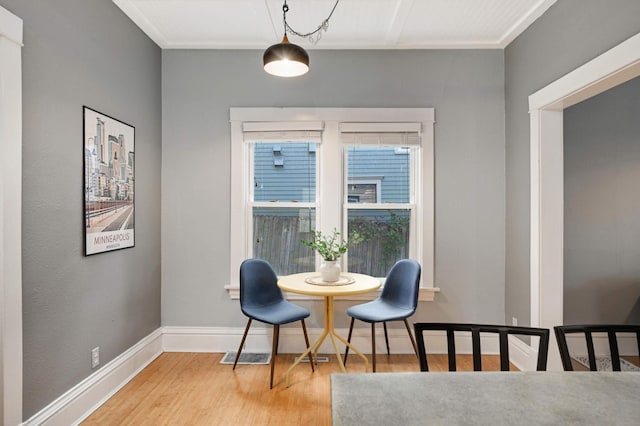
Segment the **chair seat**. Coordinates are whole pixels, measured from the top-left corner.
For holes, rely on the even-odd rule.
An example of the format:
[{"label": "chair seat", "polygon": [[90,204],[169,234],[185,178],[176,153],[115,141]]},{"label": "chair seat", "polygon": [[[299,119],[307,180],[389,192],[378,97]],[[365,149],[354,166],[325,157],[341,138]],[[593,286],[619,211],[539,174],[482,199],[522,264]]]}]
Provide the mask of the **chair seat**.
[{"label": "chair seat", "polygon": [[249,317],[264,323],[281,325],[296,321],[301,320],[310,316],[309,310],[289,302],[284,299],[273,304],[258,306],[242,306],[241,308],[244,314]]},{"label": "chair seat", "polygon": [[371,323],[391,321],[404,319],[410,316],[414,313],[415,309],[411,307],[399,307],[379,298],[373,301],[348,308],[346,312],[349,316],[358,319],[362,321]]}]

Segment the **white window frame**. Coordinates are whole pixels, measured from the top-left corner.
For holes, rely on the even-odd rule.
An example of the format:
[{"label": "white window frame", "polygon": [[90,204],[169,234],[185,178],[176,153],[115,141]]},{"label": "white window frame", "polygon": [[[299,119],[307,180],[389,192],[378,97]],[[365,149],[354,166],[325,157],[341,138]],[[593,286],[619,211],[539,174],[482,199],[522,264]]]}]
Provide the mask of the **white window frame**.
[{"label": "white window frame", "polygon": [[[230,108],[231,142],[230,265],[229,283],[225,287],[233,300],[239,297],[239,267],[249,252],[246,217],[250,205],[248,183],[251,174],[249,162],[250,154],[244,141],[244,131],[297,131],[322,130],[322,141],[316,154],[318,171],[316,221],[319,230],[342,229],[344,211],[343,204],[346,200],[342,173],[335,173],[336,169],[344,170],[343,146],[340,133],[346,128],[357,128],[360,123],[374,131],[400,131],[409,127],[417,129],[421,135],[420,164],[420,176],[416,189],[420,193],[418,209],[421,213],[416,230],[422,236],[416,258],[422,266],[422,274],[419,301],[431,301],[438,290],[434,282],[434,108]],[[378,296],[379,292],[373,292],[368,294],[351,296],[350,300],[369,300]],[[316,299],[303,295],[287,295],[292,299]],[[340,165],[322,159],[340,159]]]},{"label": "white window frame", "polygon": [[[382,177],[376,176],[356,176],[348,178],[347,186],[354,185],[375,185],[376,191],[376,203],[381,203],[381,199]],[[365,204],[363,203],[353,203],[356,204]],[[348,194],[348,190],[344,193]]]}]

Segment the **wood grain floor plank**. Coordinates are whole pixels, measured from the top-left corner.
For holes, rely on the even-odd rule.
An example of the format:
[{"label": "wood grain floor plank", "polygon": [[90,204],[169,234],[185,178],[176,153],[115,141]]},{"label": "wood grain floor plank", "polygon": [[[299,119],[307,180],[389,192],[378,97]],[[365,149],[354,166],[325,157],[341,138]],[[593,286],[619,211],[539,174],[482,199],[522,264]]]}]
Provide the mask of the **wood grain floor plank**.
[{"label": "wood grain floor plank", "polygon": [[[83,422],[84,426],[101,425],[262,425],[284,426],[313,425],[331,425],[330,374],[340,372],[335,356],[329,355],[329,363],[320,363],[314,374],[305,362],[296,367],[291,375],[289,388],[285,386],[285,372],[293,362],[295,355],[283,354],[277,356],[273,390],[269,389],[269,365],[238,365],[234,371],[231,365],[220,364],[223,353],[163,353]],[[420,371],[416,355],[377,355],[377,371],[382,372],[399,372]],[[447,371],[446,355],[429,355],[429,362],[431,371]],[[354,355],[348,359],[347,371],[365,373],[363,361]],[[483,366],[489,370],[499,370],[499,358],[495,356],[483,356]],[[458,367],[462,370],[472,370],[471,356],[460,356]]]}]

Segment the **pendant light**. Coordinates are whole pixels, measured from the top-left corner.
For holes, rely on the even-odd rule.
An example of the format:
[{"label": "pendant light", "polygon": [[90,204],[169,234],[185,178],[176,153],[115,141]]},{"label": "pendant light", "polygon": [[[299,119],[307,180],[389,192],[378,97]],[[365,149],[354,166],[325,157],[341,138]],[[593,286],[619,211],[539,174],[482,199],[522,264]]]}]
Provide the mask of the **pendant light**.
[{"label": "pendant light", "polygon": [[285,32],[282,42],[271,46],[265,51],[263,56],[264,70],[268,73],[276,76],[285,77],[294,77],[302,75],[308,72],[309,68],[309,57],[305,49],[295,44],[289,42],[288,38]]},{"label": "pendant light", "polygon": [[285,77],[294,77],[306,74],[309,70],[309,56],[305,49],[293,43],[289,42],[287,31],[300,37],[307,38],[314,44],[318,42],[321,36],[320,30],[326,31],[328,27],[328,23],[339,1],[337,0],[332,9],[329,15],[315,31],[305,34],[301,34],[292,29],[288,24],[286,19],[286,15],[289,10],[286,0],[284,0],[283,8],[284,36],[281,42],[273,45],[266,49],[263,55],[263,60],[264,70],[268,73],[276,76]]}]

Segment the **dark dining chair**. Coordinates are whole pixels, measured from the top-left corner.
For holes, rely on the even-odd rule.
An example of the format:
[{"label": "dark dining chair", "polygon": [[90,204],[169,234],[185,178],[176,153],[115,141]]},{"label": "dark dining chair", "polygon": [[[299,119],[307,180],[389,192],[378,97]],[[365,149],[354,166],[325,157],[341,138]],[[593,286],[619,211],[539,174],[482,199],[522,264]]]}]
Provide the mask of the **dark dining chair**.
[{"label": "dark dining chair", "polygon": [[607,338],[611,360],[611,367],[613,371],[621,371],[620,352],[618,342],[618,333],[631,333],[635,334],[638,353],[640,357],[640,325],[610,324],[592,325],[566,325],[554,327],[555,334],[559,349],[564,371],[573,371],[572,359],[567,341],[567,335],[582,335],[586,344],[589,367],[589,371],[598,371],[594,343],[594,333],[600,335],[604,334]]},{"label": "dark dining chair", "polygon": [[[253,319],[264,323],[273,325],[270,388],[273,388],[273,380],[275,364],[275,357],[278,351],[279,331],[280,325],[297,321],[301,321],[302,328],[307,349],[310,346],[304,319],[310,316],[310,312],[306,309],[285,300],[281,291],[277,284],[277,275],[269,263],[260,259],[247,259],[240,265],[240,304],[242,312],[249,318],[239,347],[234,362],[233,369],[235,369]],[[313,372],[314,370],[313,362],[309,363]]]},{"label": "dark dining chair", "polygon": [[[375,329],[375,324],[382,321],[384,331],[387,353],[390,354],[389,343],[386,322],[399,320],[403,320],[417,357],[418,351],[408,323],[407,318],[413,315],[417,307],[418,292],[421,273],[421,266],[416,260],[404,259],[396,262],[388,272],[381,295],[375,300],[348,308],[346,312],[351,318],[350,326],[347,340],[350,344],[355,319],[371,324],[372,346],[372,370],[376,372]],[[346,364],[349,350],[348,345],[345,350],[344,363]]]},{"label": "dark dining chair", "polygon": [[455,339],[456,333],[461,332],[471,333],[473,366],[474,371],[482,371],[481,333],[487,333],[498,334],[499,338],[500,366],[501,371],[510,371],[508,335],[536,336],[540,338],[538,348],[537,371],[546,371],[550,330],[542,328],[521,327],[498,325],[452,323],[415,323],[414,326],[418,348],[420,367],[420,371],[429,371],[427,359],[427,352],[424,335],[424,331],[446,331],[447,343],[447,350],[449,371],[457,371]]}]

